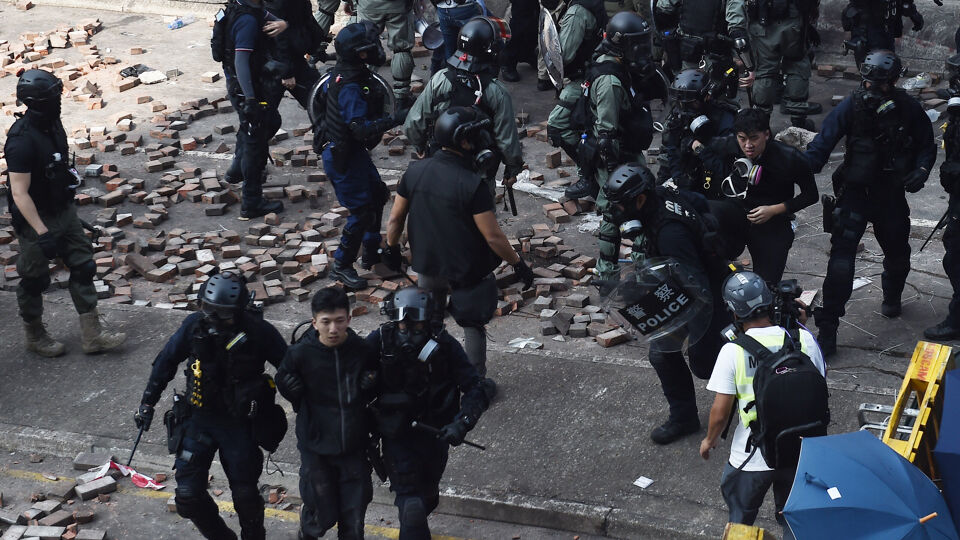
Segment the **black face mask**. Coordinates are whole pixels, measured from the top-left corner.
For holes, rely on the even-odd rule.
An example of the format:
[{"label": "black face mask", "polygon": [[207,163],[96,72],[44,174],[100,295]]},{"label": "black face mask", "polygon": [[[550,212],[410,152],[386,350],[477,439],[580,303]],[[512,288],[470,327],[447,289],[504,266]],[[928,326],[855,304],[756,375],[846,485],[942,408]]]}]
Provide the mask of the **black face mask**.
[{"label": "black face mask", "polygon": [[439,347],[437,342],[431,338],[430,334],[425,330],[418,330],[410,328],[404,329],[397,328],[397,345],[403,355],[408,358],[415,358],[422,362],[429,362]]},{"label": "black face mask", "polygon": [[62,106],[62,101],[60,95],[54,98],[36,102],[32,106],[28,105],[28,110],[32,111],[43,119],[49,121],[53,121],[60,118]]},{"label": "black face mask", "polygon": [[209,333],[215,335],[228,333],[236,327],[236,309],[217,308],[209,305],[204,305],[202,309],[204,313],[204,320],[206,321]]}]

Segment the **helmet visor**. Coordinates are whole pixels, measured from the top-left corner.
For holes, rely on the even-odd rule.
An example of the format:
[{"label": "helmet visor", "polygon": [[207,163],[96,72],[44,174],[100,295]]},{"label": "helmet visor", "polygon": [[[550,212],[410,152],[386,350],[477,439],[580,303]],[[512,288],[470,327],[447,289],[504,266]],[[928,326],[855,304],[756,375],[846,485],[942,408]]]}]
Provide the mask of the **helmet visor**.
[{"label": "helmet visor", "polygon": [[223,320],[230,320],[235,316],[236,308],[235,306],[223,306],[214,304],[204,301],[202,304],[202,310],[206,316]]},{"label": "helmet visor", "polygon": [[862,79],[871,82],[880,83],[889,81],[899,74],[894,74],[890,68],[867,63],[865,62],[861,64],[860,73]]},{"label": "helmet visor", "polygon": [[410,321],[428,321],[428,313],[426,308],[415,306],[399,306],[386,310],[386,315],[393,321],[401,321],[405,320]]}]

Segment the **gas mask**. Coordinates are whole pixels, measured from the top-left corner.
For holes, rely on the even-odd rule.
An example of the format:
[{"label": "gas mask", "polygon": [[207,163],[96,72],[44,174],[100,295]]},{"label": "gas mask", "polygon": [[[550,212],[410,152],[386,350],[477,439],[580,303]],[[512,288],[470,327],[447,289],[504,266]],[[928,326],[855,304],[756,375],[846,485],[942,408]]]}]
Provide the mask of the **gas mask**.
[{"label": "gas mask", "polygon": [[53,98],[40,101],[35,101],[32,105],[28,105],[28,110],[33,112],[41,117],[43,120],[52,122],[60,118],[62,105],[61,97],[59,95]]},{"label": "gas mask", "polygon": [[636,208],[635,201],[631,200],[628,205],[621,205],[615,204],[611,205],[609,211],[613,222],[617,224],[623,238],[635,237],[642,232],[643,226],[640,220],[640,210]]},{"label": "gas mask", "polygon": [[879,116],[882,109],[887,109],[892,110],[894,107],[894,103],[890,96],[891,91],[884,92],[878,83],[872,83],[868,89],[864,81],[861,86],[864,90],[862,99],[868,110],[876,111]]},{"label": "gas mask", "polygon": [[760,180],[762,172],[762,166],[754,164],[749,158],[738,158],[734,163],[732,173],[724,179],[721,184],[721,191],[726,197],[744,199],[750,187],[758,184]]},{"label": "gas mask", "polygon": [[406,329],[397,328],[397,344],[399,349],[404,356],[408,358],[415,358],[421,362],[426,363],[430,362],[433,357],[439,349],[439,344],[431,337],[426,328],[416,329],[412,327],[412,323],[408,323]]},{"label": "gas mask", "polygon": [[482,176],[488,176],[493,174],[499,165],[499,158],[492,148],[495,148],[495,142],[491,132],[492,123],[488,117],[470,122],[467,122],[457,127],[454,133],[454,142],[467,141],[471,146],[470,150],[473,154],[473,162],[474,170]]},{"label": "gas mask", "polygon": [[713,129],[712,123],[706,115],[702,114],[693,119],[689,124],[689,128],[695,139],[704,144],[709,138]]},{"label": "gas mask", "polygon": [[204,318],[207,323],[210,335],[216,335],[228,333],[234,328],[237,312],[236,307],[229,307],[219,306],[207,303],[203,303],[202,310],[204,314]]}]

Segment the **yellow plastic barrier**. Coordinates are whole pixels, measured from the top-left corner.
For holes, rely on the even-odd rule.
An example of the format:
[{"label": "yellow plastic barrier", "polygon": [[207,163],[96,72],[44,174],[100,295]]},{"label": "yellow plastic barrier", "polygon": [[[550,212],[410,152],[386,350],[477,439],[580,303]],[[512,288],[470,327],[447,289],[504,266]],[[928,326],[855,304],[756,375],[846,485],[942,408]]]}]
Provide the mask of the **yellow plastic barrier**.
[{"label": "yellow plastic barrier", "polygon": [[722,540],[778,540],[775,536],[761,528],[737,523],[727,523]]},{"label": "yellow plastic barrier", "polygon": [[[906,373],[889,421],[882,437],[883,442],[917,466],[933,479],[937,478],[932,452],[938,438],[942,404],[941,390],[944,373],[954,367],[953,352],[952,347],[936,343],[920,341],[917,345]],[[918,413],[915,417],[903,414],[906,408],[917,409]]]}]

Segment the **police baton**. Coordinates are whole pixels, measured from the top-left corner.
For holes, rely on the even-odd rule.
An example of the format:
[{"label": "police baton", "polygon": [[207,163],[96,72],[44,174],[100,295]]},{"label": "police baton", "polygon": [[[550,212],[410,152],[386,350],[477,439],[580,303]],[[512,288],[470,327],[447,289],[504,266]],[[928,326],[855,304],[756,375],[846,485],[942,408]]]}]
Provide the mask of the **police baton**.
[{"label": "police baton", "polygon": [[917,253],[922,252],[922,251],[932,238],[937,231],[945,226],[948,217],[950,212],[949,206],[948,208],[938,222],[926,239]]},{"label": "police baton", "polygon": [[[439,438],[443,432],[441,430],[429,425],[421,423],[417,421],[412,421],[411,427],[435,436]],[[462,442],[467,445],[482,450],[486,450],[485,446],[466,440]]]},{"label": "police baton", "polygon": [[129,467],[131,463],[140,441],[145,429],[146,424],[142,424],[140,428],[129,457],[125,465]]}]

